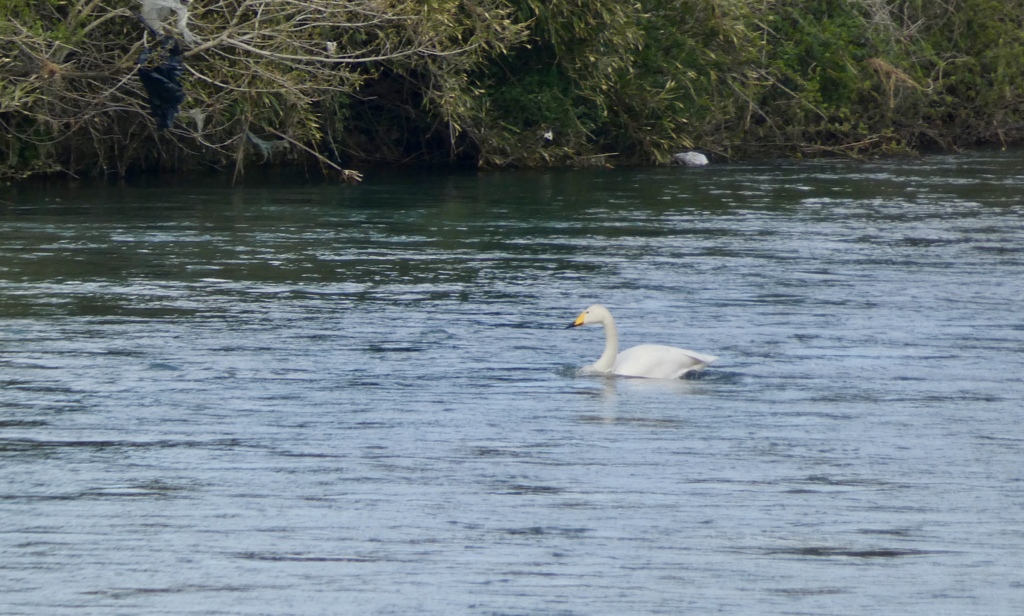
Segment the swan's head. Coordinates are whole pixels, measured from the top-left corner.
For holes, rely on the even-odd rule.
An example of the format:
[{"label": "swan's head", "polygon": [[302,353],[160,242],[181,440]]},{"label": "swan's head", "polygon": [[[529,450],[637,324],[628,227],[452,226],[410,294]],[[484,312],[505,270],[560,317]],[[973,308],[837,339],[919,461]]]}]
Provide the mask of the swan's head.
[{"label": "swan's head", "polygon": [[612,319],[610,312],[602,305],[595,304],[584,310],[567,328],[577,327],[585,325],[599,323],[604,324]]}]

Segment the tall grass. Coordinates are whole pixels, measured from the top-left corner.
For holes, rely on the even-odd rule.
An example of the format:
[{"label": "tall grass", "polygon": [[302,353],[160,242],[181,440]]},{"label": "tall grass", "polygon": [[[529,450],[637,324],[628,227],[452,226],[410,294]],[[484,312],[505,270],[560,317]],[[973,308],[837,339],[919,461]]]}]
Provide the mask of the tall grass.
[{"label": "tall grass", "polygon": [[197,42],[186,51],[186,100],[172,130],[157,132],[136,74],[139,52],[153,41],[131,14],[138,0],[7,0],[0,7],[0,175],[11,178],[36,174],[123,175],[136,170],[214,166],[240,173],[258,164],[307,164],[351,180],[359,176],[347,169],[366,162],[457,161],[487,166],[664,163],[677,150],[697,147],[726,160],[766,156],[869,155],[1020,142],[1024,130],[1024,0],[567,0],[192,0],[188,25]]}]

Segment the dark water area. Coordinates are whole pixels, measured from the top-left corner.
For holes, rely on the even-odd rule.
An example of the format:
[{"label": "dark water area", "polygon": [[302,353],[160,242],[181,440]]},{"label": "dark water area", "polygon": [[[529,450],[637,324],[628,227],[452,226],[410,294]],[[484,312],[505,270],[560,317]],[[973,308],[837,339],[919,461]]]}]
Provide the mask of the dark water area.
[{"label": "dark water area", "polygon": [[[898,614],[1017,615],[1024,598],[1024,156],[1006,152],[874,163],[818,162],[603,171],[369,175],[359,187],[268,179],[233,188],[217,181],[175,179],[121,186],[56,186],[0,190],[0,614]],[[583,308],[598,301],[612,308],[625,346],[649,342],[685,347],[721,357],[697,378],[672,381],[578,376],[576,369],[597,359],[604,341],[599,327],[564,330]]]}]

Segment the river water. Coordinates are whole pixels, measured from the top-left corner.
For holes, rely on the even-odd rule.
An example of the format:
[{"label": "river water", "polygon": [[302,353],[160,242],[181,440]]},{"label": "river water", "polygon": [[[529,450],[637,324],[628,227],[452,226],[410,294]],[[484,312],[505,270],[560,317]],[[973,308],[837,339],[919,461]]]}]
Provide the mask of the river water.
[{"label": "river water", "polygon": [[[1018,615],[1024,597],[1024,155],[980,154],[875,163],[813,162],[611,171],[369,174],[363,186],[268,180],[233,189],[218,181],[172,179],[135,185],[7,188],[0,201],[0,614],[560,614],[883,614]],[[577,376],[575,369],[596,359],[604,343],[600,327],[564,328],[594,301],[612,308],[624,344],[665,343],[721,356],[700,378],[669,382]]]}]

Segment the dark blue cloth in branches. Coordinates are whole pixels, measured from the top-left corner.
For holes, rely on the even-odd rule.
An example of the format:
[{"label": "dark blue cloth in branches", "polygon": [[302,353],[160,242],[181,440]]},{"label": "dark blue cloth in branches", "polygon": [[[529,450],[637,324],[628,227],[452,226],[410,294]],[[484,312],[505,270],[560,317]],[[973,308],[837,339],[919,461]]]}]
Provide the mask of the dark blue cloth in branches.
[{"label": "dark blue cloth in branches", "polygon": [[157,128],[161,130],[171,127],[181,104],[185,99],[185,94],[180,82],[184,67],[180,42],[172,36],[163,36],[154,47],[145,47],[139,58],[139,77],[147,92],[151,115],[156,120]]}]

